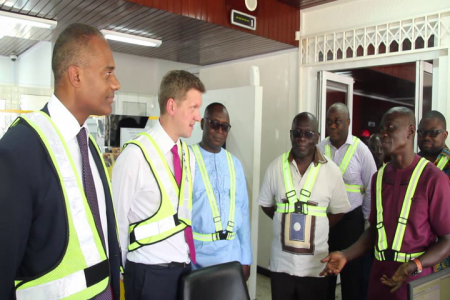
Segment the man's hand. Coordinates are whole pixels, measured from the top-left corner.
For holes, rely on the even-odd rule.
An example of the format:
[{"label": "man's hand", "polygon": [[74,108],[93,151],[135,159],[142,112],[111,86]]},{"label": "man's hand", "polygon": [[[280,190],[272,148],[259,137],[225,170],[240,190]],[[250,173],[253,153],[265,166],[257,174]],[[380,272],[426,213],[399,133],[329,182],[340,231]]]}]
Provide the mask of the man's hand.
[{"label": "man's hand", "polygon": [[389,278],[385,275],[382,276],[380,280],[381,280],[382,284],[386,285],[392,288],[390,293],[393,293],[399,289],[409,276],[411,274],[415,271],[416,267],[415,263],[410,261],[402,264],[391,278]]},{"label": "man's hand", "polygon": [[325,276],[336,275],[340,273],[344,267],[347,262],[347,259],[343,253],[339,251],[338,251],[330,253],[326,258],[325,258],[320,261],[323,263],[327,263],[324,269],[319,275],[321,276]]},{"label": "man's hand", "polygon": [[250,275],[250,265],[242,265],[242,267],[244,275],[245,281],[247,281]]}]

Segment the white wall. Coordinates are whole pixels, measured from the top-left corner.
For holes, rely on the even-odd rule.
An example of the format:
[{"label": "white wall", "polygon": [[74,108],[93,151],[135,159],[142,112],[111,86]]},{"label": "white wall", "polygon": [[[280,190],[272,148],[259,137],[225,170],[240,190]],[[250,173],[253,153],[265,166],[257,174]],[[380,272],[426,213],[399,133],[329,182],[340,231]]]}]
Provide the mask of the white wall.
[{"label": "white wall", "polygon": [[[259,56],[200,68],[200,78],[205,85],[207,90],[221,89],[246,86],[250,84],[250,66],[259,66],[260,84],[263,88],[262,127],[260,180],[262,181],[268,165],[278,156],[290,149],[289,131],[291,126],[291,122],[298,110],[296,105],[298,85],[298,50],[283,51],[269,55]],[[269,264],[271,245],[273,235],[272,222],[260,209],[259,220],[258,251],[258,265],[267,268]],[[231,115],[231,123],[233,123],[233,116]]]},{"label": "white wall", "polygon": [[[341,0],[301,11],[301,37],[337,31],[357,28],[401,20],[442,10],[448,10],[450,6],[450,0],[431,0],[427,1],[415,0]],[[450,114],[450,105],[446,104],[450,96],[450,86],[448,81],[450,70],[450,62],[448,58],[449,53],[448,49],[435,50],[431,49],[415,53],[401,53],[378,57],[355,59],[344,61],[332,61],[328,63],[318,64],[311,66],[300,66],[299,77],[299,109],[309,111],[313,114],[317,113],[317,73],[321,70],[334,70],[351,69],[364,67],[412,62],[419,60],[434,60],[438,63],[435,67],[433,83],[438,85],[437,94],[433,101],[433,108]]]},{"label": "white wall", "polygon": [[12,84],[15,82],[14,75],[15,74],[14,69],[15,63],[11,61],[9,57],[5,56],[0,56],[0,84]]},{"label": "white wall", "polygon": [[53,75],[51,69],[52,43],[43,41],[35,45],[21,55],[19,57],[15,63],[16,65],[16,84],[24,86],[44,88],[48,88],[52,87],[52,80]]},{"label": "white wall", "polygon": [[176,69],[189,71],[198,70],[198,65],[187,64],[151,58],[142,57],[115,52],[113,53],[116,66],[116,75],[121,85],[121,92],[143,94],[157,95],[161,80],[167,71]]},{"label": "white wall", "polygon": [[306,36],[345,29],[351,29],[355,27],[362,27],[389,21],[394,21],[413,16],[449,8],[450,6],[450,1],[446,0],[429,0],[425,1],[421,0],[342,0],[319,6],[308,9],[302,10],[301,15],[301,32],[302,36]]}]

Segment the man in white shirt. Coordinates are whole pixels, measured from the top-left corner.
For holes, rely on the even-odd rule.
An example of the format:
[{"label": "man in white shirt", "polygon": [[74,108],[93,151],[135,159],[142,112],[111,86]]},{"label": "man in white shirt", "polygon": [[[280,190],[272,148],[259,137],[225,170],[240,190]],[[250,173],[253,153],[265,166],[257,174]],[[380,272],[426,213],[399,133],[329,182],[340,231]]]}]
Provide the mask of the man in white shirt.
[{"label": "man in white shirt", "polygon": [[317,120],[311,113],[300,113],[293,119],[291,134],[292,149],[272,162],[267,169],[262,187],[258,197],[258,201],[266,215],[273,219],[274,236],[270,261],[272,296],[272,300],[280,300],[301,299],[308,300],[326,299],[328,279],[318,276],[322,269],[321,259],[323,254],[328,253],[328,236],[329,228],[335,224],[350,207],[343,180],[338,167],[322,155],[316,146],[319,138]]},{"label": "man in white shirt", "polygon": [[[330,251],[342,250],[348,247],[358,240],[364,231],[364,220],[368,220],[370,211],[370,184],[372,176],[377,170],[373,156],[367,146],[356,137],[349,134],[350,118],[349,111],[346,105],[342,103],[335,103],[328,108],[326,119],[326,126],[329,137],[319,143],[317,148],[339,166],[345,183],[348,197],[351,207],[336,226],[330,230],[329,239],[329,243]],[[348,264],[346,268],[341,274],[341,288],[343,300],[366,299],[368,282],[363,282],[362,279],[367,277],[369,270],[362,270],[361,265],[361,258]],[[329,277],[328,300],[335,300],[336,276]]]},{"label": "man in white shirt", "polygon": [[119,227],[119,234],[122,245],[122,257],[125,264],[124,285],[127,300],[140,299],[175,300],[177,296],[178,277],[190,271],[190,261],[195,262],[190,216],[192,204],[192,184],[195,172],[195,158],[184,142],[180,142],[180,137],[189,138],[195,124],[201,120],[199,109],[202,103],[202,95],[205,91],[204,84],[194,75],[185,71],[170,71],[164,77],[161,83],[159,93],[160,119],[148,132],[140,135],[128,144],[118,159],[113,170],[112,182],[114,199]]},{"label": "man in white shirt", "polygon": [[15,122],[0,142],[0,237],[5,242],[0,254],[0,294],[2,299],[68,299],[118,299],[120,292],[120,249],[117,238],[116,225],[108,178],[98,148],[93,140],[89,138],[86,121],[90,115],[105,115],[111,113],[115,91],[121,86],[114,74],[115,64],[110,47],[98,29],[84,24],[71,24],[62,31],[55,43],[52,59],[52,65],[55,81],[55,90],[49,102],[42,111],[24,115]]}]

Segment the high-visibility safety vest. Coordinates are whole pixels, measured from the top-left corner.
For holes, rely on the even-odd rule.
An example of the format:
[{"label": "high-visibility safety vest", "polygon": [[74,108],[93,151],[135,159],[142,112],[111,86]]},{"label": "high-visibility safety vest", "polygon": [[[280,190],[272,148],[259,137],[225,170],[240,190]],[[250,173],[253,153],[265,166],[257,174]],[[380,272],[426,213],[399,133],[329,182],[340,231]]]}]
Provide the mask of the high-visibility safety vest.
[{"label": "high-visibility safety vest", "polygon": [[[11,126],[15,126],[21,118],[37,133],[48,153],[58,176],[65,202],[68,231],[68,242],[62,260],[49,271],[37,278],[20,280],[15,280],[16,296],[17,300],[30,300],[89,299],[93,298],[109,288],[110,276],[109,263],[99,234],[96,228],[95,222],[86,197],[81,180],[67,146],[61,134],[49,116],[43,112],[35,112],[18,118]],[[101,158],[102,156],[92,136],[89,136]],[[108,173],[102,159],[103,170],[107,177],[109,183]]]},{"label": "high-visibility safety vest", "polygon": [[450,159],[448,156],[444,155],[442,155],[438,162],[437,167],[438,168],[441,170],[443,170],[446,165]]},{"label": "high-visibility safety vest", "polygon": [[318,216],[323,217],[327,217],[326,211],[328,207],[316,206],[308,204],[309,199],[316,179],[320,169],[321,164],[320,163],[316,166],[312,163],[303,187],[300,191],[300,197],[297,198],[296,193],[292,179],[290,169],[289,155],[290,151],[283,154],[282,161],[282,169],[287,199],[289,203],[277,203],[277,207],[276,211],[280,213],[300,213],[306,215]]},{"label": "high-visibility safety vest", "polygon": [[[160,206],[156,213],[148,218],[129,225],[130,240],[128,249],[131,251],[162,241],[184,230],[187,226],[191,226],[192,194],[192,179],[190,165],[189,150],[186,144],[181,141],[182,157],[182,175],[181,186],[179,187],[163,153],[153,138],[148,133],[140,133],[137,139],[127,142],[125,146],[133,144],[139,147],[143,154],[154,176],[159,188],[161,195]],[[178,208],[172,205],[171,199],[178,203]]]},{"label": "high-visibility safety vest", "polygon": [[383,218],[382,193],[382,181],[384,170],[387,164],[381,167],[378,172],[376,184],[376,202],[377,220],[378,240],[377,245],[375,248],[375,259],[382,261],[386,260],[389,261],[406,262],[422,255],[425,252],[413,253],[404,253],[400,252],[405,232],[413,197],[420,177],[425,167],[428,162],[425,158],[421,158],[414,170],[409,181],[403,202],[401,211],[391,249],[388,249],[386,232],[384,227]]},{"label": "high-visibility safety vest", "polygon": [[199,241],[210,242],[220,240],[231,240],[235,238],[237,232],[233,232],[235,216],[236,181],[235,169],[233,160],[231,155],[228,151],[224,150],[226,154],[230,178],[230,212],[226,230],[224,231],[222,226],[221,217],[217,206],[215,197],[203,159],[198,145],[196,144],[191,146],[195,156],[197,164],[198,164],[209,202],[213,217],[213,221],[215,226],[215,233],[203,234],[197,232],[193,232],[194,239]]},{"label": "high-visibility safety vest", "polygon": [[[350,161],[353,156],[356,149],[360,141],[360,139],[354,136],[353,139],[353,144],[348,147],[343,159],[341,162],[340,167],[341,173],[343,176],[348,166]],[[360,185],[354,185],[345,183],[346,189],[347,192],[364,194],[364,186]],[[326,155],[331,158],[331,148],[330,144],[325,144],[324,150]]]}]

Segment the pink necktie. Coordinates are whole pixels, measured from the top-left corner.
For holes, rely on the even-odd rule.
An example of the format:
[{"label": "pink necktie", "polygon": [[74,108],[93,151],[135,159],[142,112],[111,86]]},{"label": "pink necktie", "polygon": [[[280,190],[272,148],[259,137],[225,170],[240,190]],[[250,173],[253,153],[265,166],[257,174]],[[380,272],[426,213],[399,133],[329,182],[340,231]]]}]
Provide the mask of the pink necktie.
[{"label": "pink necktie", "polygon": [[[179,187],[180,187],[181,184],[182,172],[179,154],[178,153],[178,148],[176,143],[171,150],[171,151],[173,155],[174,173],[175,179]],[[186,243],[188,244],[190,255],[191,260],[194,265],[196,265],[195,250],[193,238],[192,230],[191,226],[187,226],[184,231],[185,235]]]}]

